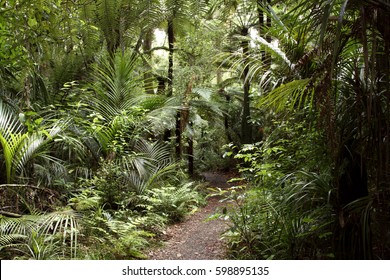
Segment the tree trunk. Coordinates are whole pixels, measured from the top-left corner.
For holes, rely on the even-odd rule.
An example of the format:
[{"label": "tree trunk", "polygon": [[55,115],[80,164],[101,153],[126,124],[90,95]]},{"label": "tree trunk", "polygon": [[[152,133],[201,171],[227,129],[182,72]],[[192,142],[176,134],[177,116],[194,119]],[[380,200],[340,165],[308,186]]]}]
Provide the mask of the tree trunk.
[{"label": "tree trunk", "polygon": [[[362,156],[354,150],[357,148],[352,146],[352,141],[348,141],[351,143],[346,143],[342,150],[339,158],[340,162],[338,180],[338,195],[340,207],[339,212],[339,230],[335,235],[339,248],[336,257],[344,259],[370,259],[372,256],[372,251],[370,222],[362,222],[362,218],[361,214],[353,210],[354,206],[350,207],[346,206],[361,198],[368,196],[368,181],[367,168]],[[371,219],[368,215],[367,219]]]},{"label": "tree trunk", "polygon": [[[267,4],[271,4],[270,3],[270,0],[267,0],[267,3],[263,0],[257,0],[258,21],[258,28],[259,36],[262,36],[264,32],[264,27],[267,27],[267,29],[270,29],[272,25],[271,17],[268,15],[264,16],[264,10]],[[266,67],[266,69],[269,69],[271,65],[271,57],[269,53],[268,53],[263,49],[262,48],[261,53],[262,61]],[[271,36],[267,35],[265,39],[270,44],[272,40]]]},{"label": "tree trunk", "polygon": [[340,165],[344,165],[342,172],[339,177],[338,190],[339,201],[341,206],[343,207],[352,202],[360,198],[364,197],[368,195],[368,185],[367,168],[361,155],[357,153],[352,146],[353,145],[346,143],[343,148],[340,157]]},{"label": "tree trunk", "polygon": [[[188,141],[188,172],[190,176],[193,176],[194,174],[194,146],[193,135],[190,135]],[[190,128],[192,128],[194,123],[190,122],[189,123]]]},{"label": "tree trunk", "polygon": [[[173,72],[174,60],[173,62],[174,56],[174,48],[175,36],[174,31],[173,20],[169,18],[168,23],[167,33],[168,37],[168,45],[169,49],[168,60],[168,71],[167,88],[168,86],[167,92],[167,96],[172,98],[173,94]],[[176,127],[175,131],[176,139],[176,147],[175,149],[177,158],[181,158],[181,145],[180,122],[180,111],[178,111],[176,115]],[[164,139],[166,140],[170,138],[171,137],[171,133],[170,131],[166,131],[164,135]]]},{"label": "tree trunk", "polygon": [[181,140],[182,136],[181,129],[181,110],[178,110],[177,114],[176,115],[176,124],[175,133],[176,139],[175,137],[176,143],[175,150],[177,159],[181,159],[182,153],[182,145]]},{"label": "tree trunk", "polygon": [[166,93],[166,85],[167,79],[166,77],[158,76],[156,77],[158,85],[157,86],[157,94],[162,95]]},{"label": "tree trunk", "polygon": [[[271,55],[268,53],[266,56],[265,60],[265,64],[266,64],[268,70],[271,66]],[[272,26],[272,23],[270,15],[268,13],[266,21],[267,30],[270,30]],[[267,35],[266,38],[267,42],[270,43],[272,42],[272,39],[270,35]],[[267,2],[270,6],[271,1],[272,0],[267,0]]]},{"label": "tree trunk", "polygon": [[[229,113],[228,111],[225,115],[224,113],[224,125],[225,133],[229,142],[229,143],[233,143],[233,139],[231,134],[230,132],[229,117]],[[229,94],[225,92],[225,91],[222,87],[219,91],[219,92],[225,99],[228,105],[229,108],[230,106],[231,98]]]},{"label": "tree trunk", "polygon": [[153,81],[153,76],[151,72],[151,68],[149,64],[149,62],[151,59],[151,55],[150,51],[152,47],[153,35],[153,29],[151,29],[146,32],[144,40],[142,45],[143,51],[146,57],[147,61],[144,62],[144,67],[146,71],[144,74],[144,89],[147,94],[154,94]]},{"label": "tree trunk", "polygon": [[113,66],[114,64],[115,54],[117,50],[120,46],[120,30],[115,30],[113,36],[110,36],[106,35],[107,51],[109,55],[109,56],[112,60]]},{"label": "tree trunk", "polygon": [[192,91],[193,83],[196,77],[192,77],[188,83],[187,86],[186,90],[183,97],[182,109],[178,111],[177,115],[176,124],[176,153],[178,158],[180,159],[182,155],[183,148],[182,147],[182,135],[189,122],[190,112],[190,106],[189,101],[190,95]]},{"label": "tree trunk", "polygon": [[170,97],[173,95],[173,72],[174,60],[173,62],[174,56],[174,47],[175,37],[173,24],[173,20],[168,20],[168,29],[167,31],[169,48],[168,67],[168,91],[167,96]]},{"label": "tree trunk", "polygon": [[[261,36],[263,32],[263,27],[265,22],[264,15],[263,7],[264,3],[262,2],[265,0],[257,0],[257,4],[258,20],[258,30],[259,36]],[[266,57],[266,53],[264,49],[262,47],[261,52],[261,57],[263,62],[265,61]]]},{"label": "tree trunk", "polygon": [[[243,105],[242,117],[241,132],[241,140],[242,144],[246,144],[251,143],[252,139],[252,126],[250,122],[250,80],[248,75],[249,73],[249,67],[246,62],[242,77],[243,81],[243,90],[244,94]],[[246,61],[249,54],[249,41],[246,40],[241,42],[241,44],[243,51],[244,61]],[[249,32],[248,28],[244,28],[240,31],[242,36],[248,36],[248,32]]]}]

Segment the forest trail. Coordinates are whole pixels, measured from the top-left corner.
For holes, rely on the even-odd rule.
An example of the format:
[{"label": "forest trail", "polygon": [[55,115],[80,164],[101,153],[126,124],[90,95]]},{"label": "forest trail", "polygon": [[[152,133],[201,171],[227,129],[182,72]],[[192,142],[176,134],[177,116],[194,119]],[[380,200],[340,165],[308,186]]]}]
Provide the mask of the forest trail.
[{"label": "forest trail", "polygon": [[[226,245],[220,238],[221,234],[229,227],[226,222],[219,219],[208,221],[206,219],[216,212],[218,208],[222,208],[225,204],[217,197],[208,198],[208,203],[205,207],[201,208],[184,222],[168,227],[165,238],[167,240],[164,247],[155,250],[148,253],[149,259],[154,260],[213,260],[224,259],[226,255]],[[211,187],[225,188],[229,186],[227,182],[230,178],[227,174],[215,172],[206,172],[202,174]]]}]

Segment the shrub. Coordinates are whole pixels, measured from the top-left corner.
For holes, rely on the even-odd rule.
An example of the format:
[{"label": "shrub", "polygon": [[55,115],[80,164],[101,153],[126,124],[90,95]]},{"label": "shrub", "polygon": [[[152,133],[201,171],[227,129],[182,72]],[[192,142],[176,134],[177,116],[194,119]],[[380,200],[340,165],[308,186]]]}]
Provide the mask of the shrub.
[{"label": "shrub", "polygon": [[194,187],[194,182],[182,184],[178,188],[171,185],[168,185],[161,188],[157,188],[149,190],[144,197],[145,201],[151,206],[151,211],[160,215],[167,216],[169,223],[179,222],[183,220],[190,213],[195,211],[199,205],[206,203],[204,199]]},{"label": "shrub", "polygon": [[324,148],[318,140],[321,136],[320,132],[312,128],[304,121],[286,120],[274,123],[273,130],[263,142],[244,146],[234,157],[242,161],[239,168],[248,185],[244,191],[237,192],[237,187],[229,192],[229,199],[236,204],[228,214],[232,222],[232,228],[224,235],[228,238],[233,258],[246,259],[258,258],[263,259],[276,258],[280,259],[325,258],[334,258],[333,247],[332,249],[336,201],[335,192],[331,182],[331,169],[326,156],[322,152]]}]

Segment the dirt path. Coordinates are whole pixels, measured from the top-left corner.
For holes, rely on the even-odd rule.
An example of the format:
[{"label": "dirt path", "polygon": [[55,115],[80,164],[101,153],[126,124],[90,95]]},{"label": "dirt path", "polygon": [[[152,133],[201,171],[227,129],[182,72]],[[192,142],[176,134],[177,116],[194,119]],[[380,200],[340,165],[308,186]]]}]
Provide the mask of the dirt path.
[{"label": "dirt path", "polygon": [[[167,239],[166,245],[162,248],[148,253],[149,259],[156,260],[191,260],[224,259],[226,254],[225,244],[220,238],[221,233],[227,229],[228,225],[223,221],[218,219],[209,221],[205,221],[210,215],[214,214],[217,209],[223,207],[223,203],[220,202],[219,199],[214,197],[209,199],[206,207],[200,209],[186,221],[182,223],[170,226],[167,230],[165,238]],[[205,178],[209,183],[211,187],[218,187],[223,188],[229,185],[225,182],[230,178],[226,174],[208,172],[203,174]]]}]

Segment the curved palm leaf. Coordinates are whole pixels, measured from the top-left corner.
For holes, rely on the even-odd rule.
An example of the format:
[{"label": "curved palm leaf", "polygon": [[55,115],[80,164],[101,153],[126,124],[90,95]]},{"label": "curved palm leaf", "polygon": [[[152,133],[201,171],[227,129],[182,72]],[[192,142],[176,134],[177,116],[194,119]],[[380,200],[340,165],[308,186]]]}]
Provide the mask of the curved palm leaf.
[{"label": "curved palm leaf", "polygon": [[308,101],[311,105],[314,97],[314,90],[308,90],[307,88],[311,81],[311,79],[304,79],[300,80],[294,80],[286,84],[283,84],[275,89],[265,96],[258,101],[257,106],[269,106],[273,108],[277,111],[280,111],[287,108],[292,109],[297,106],[300,107]]},{"label": "curved palm leaf", "polygon": [[139,85],[142,84],[142,76],[135,71],[136,61],[134,58],[130,58],[129,55],[124,55],[120,53],[117,53],[112,63],[109,58],[105,58],[101,59],[99,64],[95,68],[94,79],[95,81],[92,87],[96,95],[92,97],[92,106],[94,111],[100,113],[106,121],[111,121],[113,117],[118,116],[130,110],[135,105],[134,98],[140,91]]},{"label": "curved palm leaf", "polygon": [[46,214],[42,214],[38,213],[30,215],[26,215],[16,218],[7,217],[0,215],[0,250],[9,247],[19,247],[23,245],[34,245],[35,237],[53,237],[57,236],[62,240],[62,244],[66,247],[68,242],[70,246],[71,257],[75,257],[77,244],[78,224],[77,220],[79,216],[72,210],[66,210],[62,211],[58,211]]},{"label": "curved palm leaf", "polygon": [[[160,97],[154,98],[146,97],[146,105],[152,105],[148,102],[154,101],[154,107],[148,107],[151,109],[146,113],[147,126],[150,130],[156,134],[165,132],[167,130],[174,129],[176,124],[176,119],[177,111],[181,109],[181,100],[179,96],[174,96],[169,98],[160,99]],[[162,103],[157,103],[160,101]]]},{"label": "curved palm leaf", "polygon": [[7,108],[1,101],[0,103],[0,143],[2,147],[6,171],[6,181],[8,184],[11,183],[13,170],[13,160],[16,153],[21,144],[27,136],[23,131],[23,126],[22,124],[12,111]]},{"label": "curved palm leaf", "polygon": [[5,234],[0,236],[0,251],[3,250],[11,245],[26,239],[29,238],[25,235],[21,234],[9,234],[5,235]]},{"label": "curved palm leaf", "polygon": [[39,222],[40,217],[36,215],[25,215],[20,218],[16,218],[3,216],[1,214],[0,219],[0,229],[1,235],[14,235],[14,234],[26,236],[30,234],[32,230],[36,229],[36,226]]},{"label": "curved palm leaf", "polygon": [[130,185],[138,194],[142,194],[147,189],[156,184],[162,178],[166,177],[167,175],[177,173],[178,166],[177,163],[172,160],[169,149],[164,144],[156,142],[154,143],[150,143],[145,141],[141,141],[136,144],[135,148],[138,154],[133,157],[126,157],[122,159],[122,165],[125,171],[124,175],[126,183]]},{"label": "curved palm leaf", "polygon": [[2,147],[6,173],[6,181],[8,185],[15,180],[17,175],[25,175],[25,168],[28,162],[33,158],[39,157],[55,161],[57,160],[47,154],[46,145],[54,139],[63,129],[65,122],[60,121],[50,128],[30,133],[24,131],[24,126],[14,114],[0,102],[0,143]]}]

